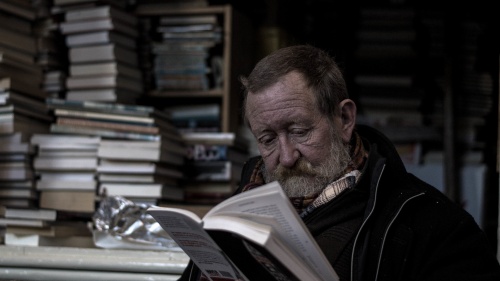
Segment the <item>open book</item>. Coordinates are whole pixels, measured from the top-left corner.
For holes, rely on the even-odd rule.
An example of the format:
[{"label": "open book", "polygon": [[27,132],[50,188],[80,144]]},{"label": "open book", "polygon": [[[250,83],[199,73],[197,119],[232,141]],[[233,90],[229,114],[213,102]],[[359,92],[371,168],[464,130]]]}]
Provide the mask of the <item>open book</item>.
[{"label": "open book", "polygon": [[338,276],[297,213],[277,182],[273,182],[262,186],[233,196],[215,206],[202,219],[193,213],[183,209],[160,207],[150,207],[147,212],[153,217],[210,280],[304,280],[313,281],[338,280]]}]

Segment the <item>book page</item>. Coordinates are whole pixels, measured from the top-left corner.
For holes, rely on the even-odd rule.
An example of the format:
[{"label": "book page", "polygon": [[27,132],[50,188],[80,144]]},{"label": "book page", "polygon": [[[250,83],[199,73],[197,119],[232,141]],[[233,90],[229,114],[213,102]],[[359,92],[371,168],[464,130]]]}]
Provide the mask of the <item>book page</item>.
[{"label": "book page", "polygon": [[203,228],[200,218],[190,211],[180,209],[161,207],[154,207],[148,209],[147,213],[151,215],[171,237],[184,251],[207,277],[213,280],[224,278],[224,280],[247,280],[231,262]]},{"label": "book page", "polygon": [[[273,216],[262,215],[238,212],[225,212],[204,218],[204,227],[211,235],[214,230],[235,234],[235,236],[242,237],[242,243],[249,254],[277,280],[297,281],[301,280],[316,281],[324,280],[318,276],[314,268],[310,267],[308,263],[304,262],[301,258],[276,231],[276,227],[272,227],[278,224]],[[221,238],[212,236],[219,244],[221,248],[231,257],[234,249],[237,243],[231,242],[227,236]],[[244,253],[240,253],[233,261],[238,265],[239,259]],[[256,276],[249,276],[254,273],[256,269],[246,275],[254,280]],[[266,278],[259,275],[259,279]],[[243,271],[245,267],[240,267]]]},{"label": "book page", "polygon": [[[273,182],[243,193],[238,194],[224,201],[216,206],[205,215],[205,217],[214,216],[220,213],[225,213],[240,212],[249,214],[255,214],[274,217],[278,224],[274,226],[279,234],[285,241],[305,263],[308,263],[321,276],[323,280],[338,280],[338,277],[331,265],[324,255],[314,239],[295,210],[277,182]],[[255,216],[255,221],[259,221],[259,216]],[[266,223],[265,220],[260,223]]]}]

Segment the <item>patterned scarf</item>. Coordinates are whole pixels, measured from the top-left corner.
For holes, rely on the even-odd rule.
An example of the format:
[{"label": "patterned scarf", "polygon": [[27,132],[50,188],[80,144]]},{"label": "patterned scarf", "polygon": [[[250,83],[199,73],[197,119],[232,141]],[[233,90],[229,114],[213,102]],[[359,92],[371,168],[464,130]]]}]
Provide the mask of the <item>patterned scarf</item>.
[{"label": "patterned scarf", "polygon": [[[318,207],[330,201],[341,193],[341,192],[354,186],[361,175],[360,169],[361,170],[368,156],[368,153],[365,148],[360,137],[357,132],[354,132],[350,142],[350,148],[351,161],[344,171],[343,175],[331,183],[319,192],[301,197],[292,197],[290,200],[300,215],[304,217]],[[241,190],[244,192],[262,185],[265,184],[262,171],[264,168],[264,164],[263,159],[260,159],[253,170],[249,183]]]}]

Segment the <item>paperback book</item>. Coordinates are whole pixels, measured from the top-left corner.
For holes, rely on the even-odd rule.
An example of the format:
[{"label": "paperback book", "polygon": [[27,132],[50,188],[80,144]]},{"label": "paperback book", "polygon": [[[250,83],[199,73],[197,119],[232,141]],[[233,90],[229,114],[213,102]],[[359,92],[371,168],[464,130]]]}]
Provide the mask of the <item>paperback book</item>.
[{"label": "paperback book", "polygon": [[[184,209],[163,207],[152,207],[146,212],[151,215],[186,253],[208,279],[218,281],[221,275],[230,280],[338,280],[338,276],[295,210],[277,182],[274,182],[234,196],[215,206],[202,218],[190,211]],[[214,259],[219,262],[213,264]]]}]

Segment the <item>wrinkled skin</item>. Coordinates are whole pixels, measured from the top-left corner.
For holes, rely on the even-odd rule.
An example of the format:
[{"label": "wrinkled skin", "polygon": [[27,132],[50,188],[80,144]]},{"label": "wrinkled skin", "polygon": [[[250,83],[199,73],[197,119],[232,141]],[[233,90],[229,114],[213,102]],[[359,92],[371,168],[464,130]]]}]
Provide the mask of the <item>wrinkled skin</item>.
[{"label": "wrinkled skin", "polygon": [[264,160],[266,171],[266,181],[275,180],[279,181],[289,196],[302,196],[321,189],[341,174],[349,161],[348,149],[347,145],[351,137],[355,122],[356,106],[352,100],[346,99],[339,104],[341,114],[337,116],[325,116],[318,111],[314,95],[298,72],[290,72],[272,85],[257,93],[248,93],[246,105],[246,115],[252,132],[257,140],[259,150]]}]

